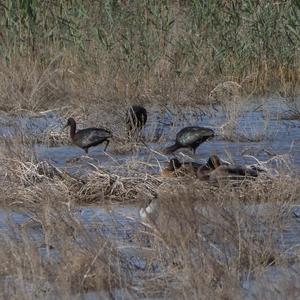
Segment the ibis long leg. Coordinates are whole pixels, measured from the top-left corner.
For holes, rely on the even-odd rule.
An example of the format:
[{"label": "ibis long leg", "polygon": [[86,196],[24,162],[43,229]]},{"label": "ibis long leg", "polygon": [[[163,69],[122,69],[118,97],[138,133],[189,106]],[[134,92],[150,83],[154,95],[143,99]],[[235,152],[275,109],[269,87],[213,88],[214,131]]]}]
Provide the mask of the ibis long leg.
[{"label": "ibis long leg", "polygon": [[104,150],[105,152],[109,144],[109,140],[106,140],[106,144]]}]

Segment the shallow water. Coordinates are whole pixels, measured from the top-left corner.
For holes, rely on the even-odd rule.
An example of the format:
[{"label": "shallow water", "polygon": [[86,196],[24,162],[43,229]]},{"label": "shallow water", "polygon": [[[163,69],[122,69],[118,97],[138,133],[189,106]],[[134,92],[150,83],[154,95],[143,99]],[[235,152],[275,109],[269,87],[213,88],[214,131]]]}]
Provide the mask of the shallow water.
[{"label": "shallow water", "polygon": [[17,226],[23,224],[27,221],[29,220],[29,215],[18,211],[12,211],[8,209],[0,209],[0,230],[7,229],[8,229],[8,224],[7,226],[8,221],[11,222]]},{"label": "shallow water", "polygon": [[[144,225],[140,223],[138,208],[132,205],[115,205],[105,208],[94,205],[89,206],[83,206],[74,208],[73,217],[84,225],[87,231],[94,234],[97,232],[103,236],[109,237],[111,241],[115,242],[121,254],[126,257],[129,263],[136,272],[137,280],[140,272],[146,271],[147,260],[136,246],[134,239],[134,233],[139,230],[145,230]],[[287,266],[280,266],[276,265],[267,267],[264,273],[254,278],[251,276],[242,282],[242,288],[244,297],[248,299],[254,299],[265,294],[274,296],[278,294],[275,288],[287,279],[292,280],[293,276],[299,276],[300,268],[300,264],[292,264]],[[288,216],[289,219],[286,226],[275,239],[280,250],[283,256],[298,257],[300,253],[300,206],[293,206]],[[8,219],[18,227],[30,221],[30,215],[15,211],[3,210],[0,211],[0,236],[5,233],[8,233],[9,226],[7,224]],[[32,228],[28,227],[31,236],[34,235],[34,241],[37,243],[40,255],[48,259],[57,258],[59,254],[54,249],[50,251],[50,258],[44,243],[44,237],[42,231],[38,229],[35,223]],[[262,219],[272,208],[270,205],[262,205],[258,206],[245,206],[245,210],[250,214],[260,215]],[[88,299],[96,299],[102,292],[93,292],[86,295]],[[153,272],[159,273],[159,267],[152,261]],[[117,298],[122,298],[120,294]],[[149,265],[147,271],[149,273]]]},{"label": "shallow water", "polygon": [[[149,110],[149,121],[143,133],[146,137],[146,142],[149,148],[159,152],[163,148],[174,141],[175,133],[183,127],[191,125],[207,126],[216,129],[217,137],[201,145],[194,156],[188,151],[178,151],[177,155],[187,160],[205,161],[212,153],[217,154],[224,159],[238,163],[255,163],[254,159],[245,155],[253,155],[260,160],[267,160],[271,158],[270,154],[283,155],[292,161],[295,166],[287,171],[298,173],[300,168],[300,120],[283,120],[279,117],[290,108],[274,98],[262,103],[255,101],[242,107],[236,122],[235,136],[232,140],[221,134],[220,128],[228,121],[226,115],[219,106],[208,115],[203,115],[200,109],[191,109],[180,113],[179,118],[166,111],[164,114],[158,114],[154,111]],[[75,218],[82,222],[88,231],[98,232],[114,241],[128,258],[133,267],[138,271],[145,269],[146,263],[142,256],[132,245],[134,245],[133,237],[136,232],[144,228],[138,215],[139,208],[133,205],[119,205],[103,207],[92,205],[94,206],[75,207],[72,212]],[[166,161],[167,157],[151,151],[145,147],[134,153],[115,154],[113,148],[108,148],[107,153],[103,152],[103,146],[91,148],[87,157],[83,150],[72,145],[49,147],[43,144],[35,144],[35,151],[39,160],[46,160],[57,167],[62,168],[73,174],[85,175],[91,171],[97,166],[112,170],[131,160],[133,154],[135,159],[149,163],[153,165],[149,172],[157,171],[160,163]],[[15,117],[4,116],[0,118],[0,136],[5,137],[20,133],[36,137],[42,136],[50,131],[59,133],[65,121],[53,112],[47,112],[35,117],[26,115]],[[295,206],[289,217],[288,224],[277,238],[277,245],[283,255],[296,256],[300,253],[300,208]],[[9,234],[11,224],[19,226],[31,221],[31,216],[22,212],[0,209],[0,234]],[[259,294],[264,287],[257,279],[249,279],[244,281],[243,286],[247,299]],[[39,245],[40,254],[45,257],[47,253],[44,243],[43,232],[35,226],[30,227],[33,240]],[[288,270],[288,266],[284,269],[270,266],[265,276],[265,283],[268,278],[282,280]],[[164,144],[159,144],[148,138],[154,135],[163,135]],[[269,165],[273,167],[282,167],[273,160]],[[266,208],[256,207],[254,211],[262,211]],[[52,254],[57,257],[57,253],[53,249]],[[159,268],[154,270],[159,273]]]},{"label": "shallow water", "polygon": [[[219,107],[219,111],[214,110],[208,115],[203,115],[201,111],[196,109],[181,112],[180,118],[173,116],[176,120],[176,126],[172,122],[172,115],[168,112],[162,114],[149,110],[149,120],[143,132],[146,144],[154,151],[150,151],[145,147],[141,147],[139,152],[134,153],[134,158],[154,165],[157,171],[159,163],[166,161],[167,157],[158,153],[173,142],[176,134],[182,127],[192,125],[207,126],[215,129],[217,134],[215,138],[201,144],[194,156],[189,150],[179,150],[176,155],[185,160],[205,161],[212,153],[217,154],[226,160],[237,163],[255,163],[255,160],[247,155],[254,155],[257,159],[266,161],[275,155],[283,155],[292,161],[298,173],[300,165],[300,120],[283,120],[279,117],[290,108],[275,98],[267,101],[262,105],[256,101],[240,108],[239,116],[236,120],[236,127],[233,137],[222,134],[220,129],[228,120],[223,110]],[[109,147],[106,154],[101,146],[90,148],[88,157],[83,150],[73,145],[65,146],[48,147],[42,144],[36,144],[35,150],[39,160],[46,160],[58,167],[65,168],[70,172],[84,174],[93,169],[92,164],[108,168],[115,168],[132,158],[133,153],[116,154],[114,148]],[[165,143],[161,144],[151,141],[154,134],[163,135]],[[41,120],[42,125],[40,133],[47,129],[44,115]],[[29,127],[34,133],[38,131],[35,124]],[[55,129],[59,131],[63,123],[61,119]],[[53,122],[55,118],[51,115],[49,123],[54,128]],[[272,166],[276,165],[274,160]],[[34,122],[40,119],[35,118]]]},{"label": "shallow water", "polygon": [[59,133],[64,124],[63,125],[64,120],[54,111],[48,111],[33,115],[25,112],[21,113],[17,116],[12,116],[4,115],[0,116],[0,135],[6,137],[21,133],[25,135],[29,135],[37,137],[42,134],[46,132],[55,132]]}]

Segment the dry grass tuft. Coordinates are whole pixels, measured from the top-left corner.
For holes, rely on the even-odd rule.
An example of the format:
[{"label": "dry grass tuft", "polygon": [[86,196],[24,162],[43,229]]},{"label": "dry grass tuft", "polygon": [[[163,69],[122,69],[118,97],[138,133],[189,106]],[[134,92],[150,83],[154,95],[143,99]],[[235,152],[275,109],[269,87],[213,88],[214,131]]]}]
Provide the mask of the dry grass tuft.
[{"label": "dry grass tuft", "polygon": [[131,171],[126,176],[117,175],[94,166],[95,170],[88,175],[87,182],[80,191],[80,200],[86,203],[95,202],[102,202],[107,200],[121,202],[129,202],[147,198],[152,198],[156,195],[156,191],[161,182],[159,178],[148,174],[136,173]]},{"label": "dry grass tuft", "polygon": [[242,86],[236,82],[232,81],[225,81],[227,82],[222,82],[217,85],[210,93],[209,95],[209,99],[210,103],[216,103],[224,105],[240,100],[242,93]]},{"label": "dry grass tuft", "polygon": [[[105,295],[109,298],[113,298],[113,292],[117,289],[130,289],[130,268],[126,262],[119,253],[114,244],[105,238],[87,231],[59,201],[53,193],[49,194],[46,190],[43,195],[53,200],[43,204],[39,211],[31,211],[31,224],[27,224],[26,227],[18,227],[12,224],[9,228],[9,233],[1,233],[2,252],[0,257],[1,263],[0,273],[2,278],[0,283],[3,296],[15,299],[22,294],[22,299],[29,299],[33,296],[40,298],[56,297],[74,297],[74,295],[93,291]],[[9,261],[10,264],[4,263]]]},{"label": "dry grass tuft", "polygon": [[153,256],[158,258],[163,268],[164,275],[145,283],[145,293],[153,294],[163,291],[170,297],[177,299],[188,299],[192,298],[203,299],[211,298],[218,299],[230,298],[237,299],[241,297],[241,283],[248,278],[258,278],[272,265],[280,265],[285,266],[288,258],[280,253],[277,242],[282,230],[286,228],[289,215],[289,205],[297,201],[300,184],[299,180],[295,179],[282,177],[269,181],[260,180],[241,183],[234,186],[226,184],[216,188],[209,186],[204,183],[195,182],[177,185],[167,186],[159,191],[157,201],[159,201],[159,216],[151,222],[154,236],[152,243]]},{"label": "dry grass tuft", "polygon": [[[297,202],[300,189],[299,180],[282,172],[262,174],[257,179],[231,183],[223,181],[214,186],[191,177],[161,178],[149,174],[150,164],[134,160],[119,166],[112,172],[91,164],[93,171],[85,178],[77,178],[45,162],[38,162],[27,148],[13,146],[16,141],[12,140],[1,150],[1,167],[3,179],[1,190],[3,207],[21,211],[26,215],[27,221],[17,226],[12,219],[6,222],[9,230],[1,232],[2,251],[0,257],[1,290],[4,296],[17,299],[21,294],[26,299],[32,297],[34,290],[37,297],[72,297],[92,292],[107,298],[116,298],[116,290],[129,297],[166,297],[175,299],[208,298],[218,299],[243,297],[244,293],[241,287],[246,280],[257,280],[272,267],[288,267],[291,258],[279,249],[278,238],[289,224],[290,206]],[[77,203],[84,203],[141,202],[153,198],[159,205],[157,217],[149,219],[150,226],[142,226],[137,219],[129,219],[134,225],[121,241],[111,236],[114,229],[105,234],[106,222],[98,219],[93,226],[82,223],[77,216]],[[123,229],[125,220],[113,223],[117,232]],[[278,157],[278,166],[287,164],[284,157]],[[133,258],[143,261],[144,267],[132,263]],[[269,166],[268,162],[260,162],[264,168]],[[293,255],[294,264],[299,258]]]}]

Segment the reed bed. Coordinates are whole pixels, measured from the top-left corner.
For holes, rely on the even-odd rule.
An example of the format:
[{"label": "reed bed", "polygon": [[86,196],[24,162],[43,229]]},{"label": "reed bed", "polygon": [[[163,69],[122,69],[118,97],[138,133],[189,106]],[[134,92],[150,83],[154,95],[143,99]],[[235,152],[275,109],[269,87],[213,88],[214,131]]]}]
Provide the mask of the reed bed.
[{"label": "reed bed", "polygon": [[[97,104],[104,106],[118,105],[133,102],[191,104],[210,103],[216,101],[226,102],[236,92],[246,95],[276,93],[286,98],[295,98],[299,91],[299,5],[297,1],[283,1],[279,2],[261,1],[256,2],[220,1],[163,1],[145,2],[103,1],[92,4],[88,1],[73,1],[66,3],[55,1],[45,3],[28,0],[11,2],[6,0],[0,7],[1,70],[0,75],[1,86],[0,99],[0,109],[7,111],[23,109],[37,111],[64,106],[70,106],[72,112],[88,110],[91,104]],[[220,87],[226,88],[227,92],[220,96]]]}]

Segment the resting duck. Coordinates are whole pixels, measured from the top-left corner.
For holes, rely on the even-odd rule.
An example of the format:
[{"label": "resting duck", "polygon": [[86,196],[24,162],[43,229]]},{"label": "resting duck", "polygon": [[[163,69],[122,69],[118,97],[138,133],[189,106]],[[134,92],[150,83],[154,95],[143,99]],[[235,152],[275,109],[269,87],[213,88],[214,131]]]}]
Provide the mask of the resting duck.
[{"label": "resting duck", "polygon": [[245,166],[237,165],[221,165],[214,170],[210,173],[209,178],[210,181],[229,180],[241,180],[247,178],[253,178],[257,177],[260,171],[257,169]]},{"label": "resting duck", "polygon": [[216,155],[211,155],[208,160],[206,164],[198,168],[197,173],[197,177],[201,180],[209,180],[210,173],[217,168],[222,165],[228,164],[226,163],[228,162],[224,162]]},{"label": "resting duck", "polygon": [[177,158],[172,158],[164,169],[161,170],[160,175],[163,177],[175,177],[187,175],[191,175],[195,176],[199,167],[203,166],[203,164],[201,164],[194,162],[181,163]]}]

